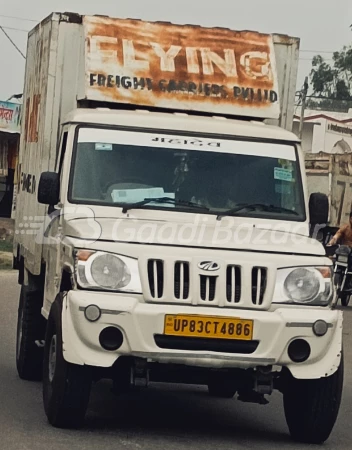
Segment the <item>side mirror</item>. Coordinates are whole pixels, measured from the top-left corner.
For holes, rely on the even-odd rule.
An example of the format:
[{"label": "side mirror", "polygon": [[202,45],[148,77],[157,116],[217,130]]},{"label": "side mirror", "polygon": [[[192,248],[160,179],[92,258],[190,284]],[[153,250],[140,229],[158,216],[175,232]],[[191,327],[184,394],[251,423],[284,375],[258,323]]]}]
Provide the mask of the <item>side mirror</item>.
[{"label": "side mirror", "polygon": [[309,203],[309,207],[310,221],[311,225],[323,224],[327,224],[328,220],[329,212],[329,202],[328,198],[325,194],[319,193],[314,193],[310,195]]},{"label": "side mirror", "polygon": [[38,190],[38,201],[39,203],[51,206],[57,205],[60,199],[60,178],[58,173],[54,172],[43,172],[41,175]]}]

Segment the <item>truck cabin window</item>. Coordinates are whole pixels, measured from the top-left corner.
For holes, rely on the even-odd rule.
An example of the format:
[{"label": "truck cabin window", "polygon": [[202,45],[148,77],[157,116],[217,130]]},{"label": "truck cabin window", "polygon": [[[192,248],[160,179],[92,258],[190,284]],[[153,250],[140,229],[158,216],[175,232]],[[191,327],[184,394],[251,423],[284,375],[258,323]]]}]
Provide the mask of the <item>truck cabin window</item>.
[{"label": "truck cabin window", "polygon": [[201,212],[197,206],[203,206],[209,214],[219,214],[226,213],[254,217],[301,221],[305,220],[304,203],[298,163],[294,146],[271,143],[193,137],[164,135],[159,132],[151,133],[90,128],[80,128],[77,136],[70,190],[70,201],[76,203],[118,206],[128,205],[151,199],[168,198],[165,202],[147,202],[141,207],[154,209],[167,208],[174,211]]}]

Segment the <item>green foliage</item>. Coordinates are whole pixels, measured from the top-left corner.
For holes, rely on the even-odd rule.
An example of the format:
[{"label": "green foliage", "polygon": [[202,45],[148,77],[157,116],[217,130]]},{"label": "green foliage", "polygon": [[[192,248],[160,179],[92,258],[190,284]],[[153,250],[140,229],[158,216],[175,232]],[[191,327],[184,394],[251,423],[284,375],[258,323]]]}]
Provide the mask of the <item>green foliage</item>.
[{"label": "green foliage", "polygon": [[314,95],[316,95],[332,99],[341,100],[352,100],[352,45],[348,46],[344,46],[341,51],[334,52],[333,57],[333,63],[331,64],[325,61],[321,55],[314,56],[312,63],[312,69],[310,75],[311,83]]},{"label": "green foliage", "polygon": [[309,98],[307,102],[307,108],[312,110],[331,111],[337,112],[346,113],[352,108],[352,100],[348,101],[344,100],[332,99],[325,98],[319,99],[313,99]]}]

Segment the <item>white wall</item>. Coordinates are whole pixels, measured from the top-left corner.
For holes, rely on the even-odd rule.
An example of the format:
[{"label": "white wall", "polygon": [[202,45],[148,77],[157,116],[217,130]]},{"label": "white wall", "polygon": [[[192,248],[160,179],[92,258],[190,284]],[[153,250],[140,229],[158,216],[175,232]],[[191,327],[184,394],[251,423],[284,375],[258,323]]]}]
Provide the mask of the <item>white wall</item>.
[{"label": "white wall", "polygon": [[[333,121],[326,121],[325,151],[330,153],[339,153],[352,152],[352,123],[337,123]],[[329,127],[338,127],[337,131]],[[336,146],[337,142],[339,144]]]},{"label": "white wall", "polygon": [[[308,117],[304,122],[302,140],[302,147],[305,152],[310,153],[317,153],[321,152],[330,153],[348,153],[352,152],[352,118],[350,122],[343,122],[333,119],[335,118],[316,117],[312,117],[310,121]],[[296,135],[298,135],[299,123],[296,119],[294,123],[293,130]]]},{"label": "white wall", "polygon": [[[302,148],[304,152],[310,153],[312,152],[313,144],[314,129],[316,125],[313,123],[305,122],[303,127],[302,140]],[[293,131],[298,137],[299,131],[299,123],[298,121],[294,121],[293,126]]]}]

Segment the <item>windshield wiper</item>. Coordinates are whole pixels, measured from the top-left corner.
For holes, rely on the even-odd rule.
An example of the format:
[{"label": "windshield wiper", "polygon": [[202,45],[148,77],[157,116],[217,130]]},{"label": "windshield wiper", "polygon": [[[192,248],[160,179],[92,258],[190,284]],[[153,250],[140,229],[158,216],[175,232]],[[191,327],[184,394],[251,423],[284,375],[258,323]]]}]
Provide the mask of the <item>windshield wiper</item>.
[{"label": "windshield wiper", "polygon": [[165,203],[172,204],[176,206],[195,208],[200,209],[205,211],[209,211],[209,208],[204,205],[199,204],[194,202],[183,200],[178,200],[171,197],[159,197],[155,198],[146,198],[138,202],[133,203],[129,203],[123,204],[123,208],[122,212],[126,214],[128,210],[133,209],[137,209],[142,207],[150,203],[154,203],[161,204]]},{"label": "windshield wiper", "polygon": [[227,216],[235,215],[243,210],[248,209],[253,210],[251,211],[260,210],[267,212],[281,213],[285,213],[298,216],[297,215],[299,214],[295,211],[291,210],[290,209],[278,206],[259,203],[253,204],[250,203],[246,204],[242,204],[236,207],[222,213],[217,216],[218,221],[219,220],[224,217]]}]

